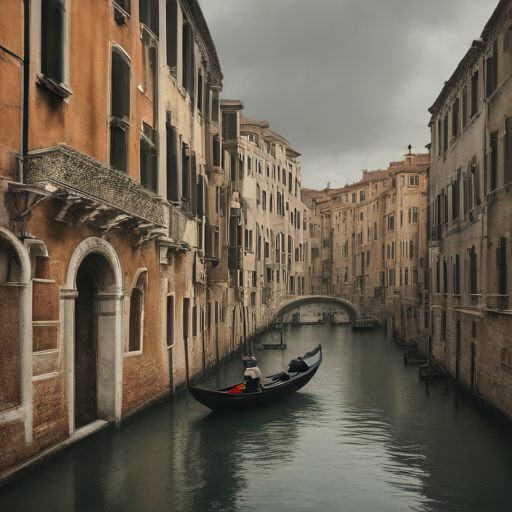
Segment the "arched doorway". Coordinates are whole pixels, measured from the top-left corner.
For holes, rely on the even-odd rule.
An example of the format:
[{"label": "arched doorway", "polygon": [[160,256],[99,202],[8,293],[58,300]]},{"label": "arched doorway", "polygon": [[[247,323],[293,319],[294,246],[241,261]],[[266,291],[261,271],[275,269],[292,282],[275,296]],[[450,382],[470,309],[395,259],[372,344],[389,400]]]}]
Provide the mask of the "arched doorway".
[{"label": "arched doorway", "polygon": [[62,331],[62,342],[66,347],[67,382],[69,421],[70,435],[77,429],[98,419],[110,421],[121,419],[123,349],[121,335],[122,272],[116,252],[108,242],[95,238],[90,238],[81,243],[77,248],[71,259],[68,271],[66,287],[61,288],[62,309],[64,313],[64,323]]},{"label": "arched doorway", "polygon": [[75,302],[75,410],[75,429],[94,421],[97,417],[96,403],[97,385],[97,354],[98,322],[95,313],[95,299],[98,289],[94,275],[88,270],[83,270],[78,274],[76,283],[78,296]]}]

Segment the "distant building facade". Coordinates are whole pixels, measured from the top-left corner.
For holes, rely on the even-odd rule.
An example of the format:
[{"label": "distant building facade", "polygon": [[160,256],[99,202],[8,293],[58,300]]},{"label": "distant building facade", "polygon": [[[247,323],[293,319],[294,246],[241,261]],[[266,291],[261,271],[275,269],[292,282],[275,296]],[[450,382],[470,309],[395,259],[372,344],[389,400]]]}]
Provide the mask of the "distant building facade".
[{"label": "distant building facade", "polygon": [[430,146],[431,164],[429,187],[429,266],[431,270],[430,323],[432,334],[431,350],[436,361],[443,366],[466,388],[511,416],[512,412],[512,345],[509,334],[512,328],[510,293],[511,275],[512,200],[510,194],[512,187],[512,65],[512,1],[500,1],[478,40],[474,42],[430,109],[432,138]]},{"label": "distant building facade", "polygon": [[311,293],[331,295],[348,299],[355,303],[361,312],[375,315],[383,322],[389,322],[401,338],[417,342],[420,349],[427,350],[428,334],[422,323],[425,311],[425,276],[428,276],[426,231],[427,205],[426,196],[429,161],[428,154],[415,155],[408,151],[405,161],[392,163],[387,170],[370,172],[364,171],[362,180],[344,188],[319,192],[310,190],[303,190],[304,201],[309,205],[311,260]]},{"label": "distant building facade", "polygon": [[253,335],[273,321],[276,310],[284,295],[304,295],[306,288],[305,269],[308,249],[307,232],[307,208],[302,202],[299,154],[286,139],[269,130],[269,123],[250,120],[242,115],[243,106],[240,102],[223,100],[221,106],[223,121],[223,139],[229,161],[230,214],[229,219],[229,254],[230,281],[235,290],[241,317],[244,321],[246,335]]}]

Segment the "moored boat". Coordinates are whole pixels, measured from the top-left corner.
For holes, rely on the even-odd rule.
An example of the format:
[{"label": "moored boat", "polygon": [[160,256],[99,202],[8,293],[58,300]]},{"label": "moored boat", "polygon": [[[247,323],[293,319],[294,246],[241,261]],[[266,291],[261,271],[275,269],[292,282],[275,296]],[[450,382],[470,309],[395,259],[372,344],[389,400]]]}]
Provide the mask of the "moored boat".
[{"label": "moored boat", "polygon": [[266,377],[263,389],[248,393],[244,381],[218,390],[211,390],[189,386],[190,391],[194,398],[207,407],[215,411],[220,410],[239,409],[258,406],[283,397],[300,389],[308,383],[315,374],[322,361],[322,353],[320,344],[314,350],[291,362],[288,371]]}]

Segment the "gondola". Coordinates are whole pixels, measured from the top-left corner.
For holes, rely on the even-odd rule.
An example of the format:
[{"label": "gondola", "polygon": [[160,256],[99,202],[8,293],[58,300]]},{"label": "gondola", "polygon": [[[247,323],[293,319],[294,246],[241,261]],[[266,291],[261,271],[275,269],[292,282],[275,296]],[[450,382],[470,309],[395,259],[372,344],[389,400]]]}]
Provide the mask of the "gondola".
[{"label": "gondola", "polygon": [[189,391],[196,400],[214,411],[240,409],[262,405],[285,396],[300,389],[308,383],[315,374],[322,361],[322,355],[321,344],[313,350],[307,353],[303,357],[291,362],[288,371],[266,377],[264,387],[261,391],[247,392],[232,392],[244,387],[243,382],[217,390],[211,390],[189,386]]}]

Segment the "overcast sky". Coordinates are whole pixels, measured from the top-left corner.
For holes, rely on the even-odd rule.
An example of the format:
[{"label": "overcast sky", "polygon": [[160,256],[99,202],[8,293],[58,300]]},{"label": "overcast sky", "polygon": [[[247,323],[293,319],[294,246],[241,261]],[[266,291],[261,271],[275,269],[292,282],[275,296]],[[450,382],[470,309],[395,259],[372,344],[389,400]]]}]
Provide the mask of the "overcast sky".
[{"label": "overcast sky", "polygon": [[284,137],[301,153],[302,183],[304,187],[324,189],[329,181],[333,189],[361,179],[361,169],[387,168],[390,161],[401,160],[410,143],[416,152],[426,152],[425,145],[430,142],[428,109],[434,101],[473,41],[479,37],[499,0],[199,0],[217,49],[224,77],[223,99],[243,100],[246,117],[270,122],[270,129]]}]

